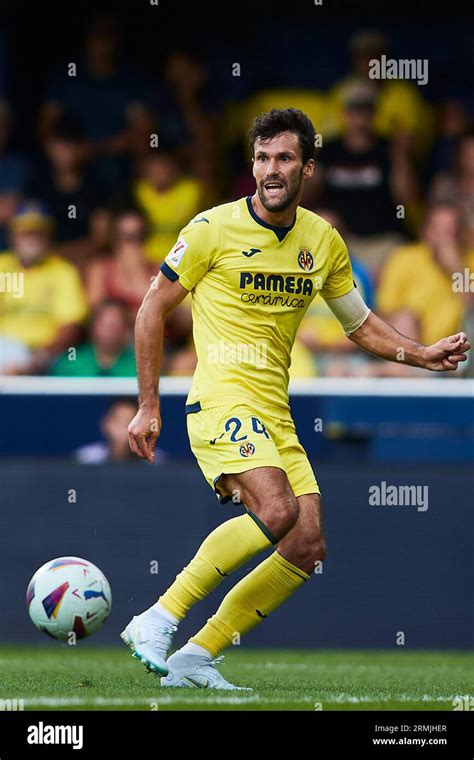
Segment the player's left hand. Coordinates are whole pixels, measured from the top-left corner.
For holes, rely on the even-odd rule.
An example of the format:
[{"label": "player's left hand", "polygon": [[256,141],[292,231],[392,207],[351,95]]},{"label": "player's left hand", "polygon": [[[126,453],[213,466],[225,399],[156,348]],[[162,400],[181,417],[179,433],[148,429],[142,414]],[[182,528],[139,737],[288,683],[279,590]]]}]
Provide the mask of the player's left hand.
[{"label": "player's left hand", "polygon": [[432,345],[426,347],[424,354],[425,361],[423,366],[429,370],[438,371],[453,371],[457,369],[459,362],[463,362],[467,360],[466,353],[471,347],[464,332],[461,332],[443,339]]}]

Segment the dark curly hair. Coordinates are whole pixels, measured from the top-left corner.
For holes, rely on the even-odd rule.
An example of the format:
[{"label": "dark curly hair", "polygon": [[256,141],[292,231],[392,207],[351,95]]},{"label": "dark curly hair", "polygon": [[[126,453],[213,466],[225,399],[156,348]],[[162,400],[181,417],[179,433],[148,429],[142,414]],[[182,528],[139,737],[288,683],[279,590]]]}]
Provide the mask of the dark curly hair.
[{"label": "dark curly hair", "polygon": [[303,165],[315,157],[315,145],[316,131],[311,121],[301,110],[293,108],[275,109],[260,115],[253,120],[249,133],[249,142],[253,151],[256,139],[265,140],[269,140],[284,132],[289,131],[297,134],[302,153]]}]

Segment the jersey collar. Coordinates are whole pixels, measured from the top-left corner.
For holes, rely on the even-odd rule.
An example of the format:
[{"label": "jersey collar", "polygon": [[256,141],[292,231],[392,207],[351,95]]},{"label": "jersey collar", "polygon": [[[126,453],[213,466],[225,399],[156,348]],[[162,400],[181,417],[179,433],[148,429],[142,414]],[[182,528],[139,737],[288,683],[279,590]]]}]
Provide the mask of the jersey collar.
[{"label": "jersey collar", "polygon": [[266,222],[257,215],[252,205],[251,196],[247,196],[246,199],[248,209],[251,216],[254,220],[257,223],[261,226],[274,232],[280,242],[284,239],[287,234],[294,226],[296,222],[296,212],[293,222],[288,226],[278,226],[272,225]]}]

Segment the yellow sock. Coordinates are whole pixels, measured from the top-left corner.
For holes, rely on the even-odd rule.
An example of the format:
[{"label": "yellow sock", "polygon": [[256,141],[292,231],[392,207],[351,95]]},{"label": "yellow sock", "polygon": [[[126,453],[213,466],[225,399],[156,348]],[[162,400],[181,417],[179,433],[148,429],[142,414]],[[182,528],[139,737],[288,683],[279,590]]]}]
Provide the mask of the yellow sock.
[{"label": "yellow sock", "polygon": [[219,526],[207,536],[193,559],[177,576],[174,582],[164,594],[158,600],[167,610],[180,619],[184,617],[191,606],[211,592],[229,574],[266,548],[278,543],[261,521],[252,513],[248,513],[229,520]]},{"label": "yellow sock", "polygon": [[236,584],[224,598],[218,610],[195,636],[191,637],[190,641],[203,647],[215,657],[224,648],[236,642],[237,636],[241,636],[253,628],[295,592],[311,576],[288,561],[276,551]]}]

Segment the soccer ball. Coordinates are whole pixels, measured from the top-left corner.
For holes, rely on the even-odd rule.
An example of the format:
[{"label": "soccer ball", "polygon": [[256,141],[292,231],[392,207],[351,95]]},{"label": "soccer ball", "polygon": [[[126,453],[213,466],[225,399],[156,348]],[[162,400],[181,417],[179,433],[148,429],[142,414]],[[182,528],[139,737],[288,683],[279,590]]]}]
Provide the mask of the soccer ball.
[{"label": "soccer ball", "polygon": [[91,635],[100,628],[111,612],[111,590],[108,582],[101,570],[88,561],[77,557],[62,557],[47,562],[36,571],[28,585],[26,596],[26,602],[31,620],[39,630],[56,639],[67,640],[74,634],[76,639],[81,639]]}]

